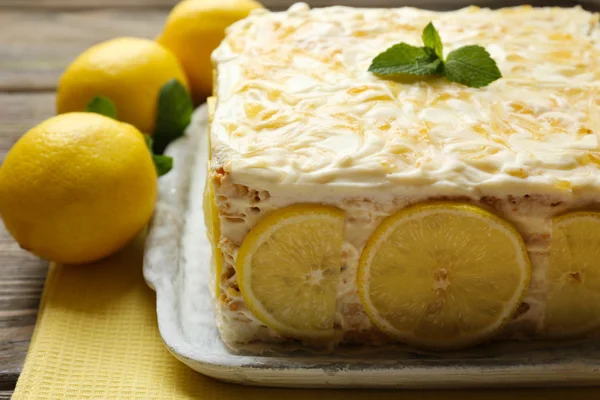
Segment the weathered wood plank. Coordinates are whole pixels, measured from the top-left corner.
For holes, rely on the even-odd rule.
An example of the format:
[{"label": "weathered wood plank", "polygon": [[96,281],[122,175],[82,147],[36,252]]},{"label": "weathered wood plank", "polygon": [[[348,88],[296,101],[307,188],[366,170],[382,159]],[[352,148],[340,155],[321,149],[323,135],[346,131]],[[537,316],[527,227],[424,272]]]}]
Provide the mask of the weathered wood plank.
[{"label": "weathered wood plank", "polygon": [[[600,1],[596,0],[571,1],[567,0],[506,0],[502,1],[494,0],[481,0],[476,2],[471,0],[305,0],[313,7],[321,7],[335,5],[342,5],[358,7],[396,7],[406,5],[440,9],[457,8],[475,3],[481,6],[497,7],[508,4],[517,4],[558,5],[565,6],[581,4],[589,8],[599,7]],[[94,0],[3,0],[0,4],[0,8],[59,10],[74,10],[108,8],[119,8],[123,9],[134,8],[160,8],[167,9],[177,4],[180,0],[105,0],[101,2]],[[260,2],[270,9],[277,10],[285,9],[300,0],[263,0]]]},{"label": "weathered wood plank", "polygon": [[16,381],[22,367],[33,331],[39,302],[47,269],[47,263],[23,251],[13,240],[0,222],[0,389],[11,389]]},{"label": "weathered wood plank", "polygon": [[[21,135],[38,123],[51,116],[55,113],[55,97],[54,93],[0,93],[0,160],[3,160],[7,152]],[[4,259],[5,254],[0,251],[0,260]],[[1,267],[6,263],[2,263]]]},{"label": "weathered wood plank", "polygon": [[8,391],[0,390],[0,400],[10,400],[13,392],[12,390],[10,391]]},{"label": "weathered wood plank", "polygon": [[15,10],[2,10],[0,14],[0,91],[37,91],[42,90],[53,91],[64,68],[80,53],[92,45],[111,38],[122,36],[155,37],[160,31],[167,14],[167,10],[101,10],[70,12],[54,12]]},{"label": "weathered wood plank", "polygon": [[[179,2],[179,0],[106,0],[99,2],[96,0],[80,0],[76,1],[68,0],[3,0],[0,7],[7,8],[45,9],[56,10],[62,10],[92,8],[92,9],[101,8],[170,8]],[[363,6],[394,6],[405,2],[393,0],[308,0],[304,1],[314,7],[334,5]],[[261,3],[270,9],[284,9],[300,0],[262,0]],[[457,3],[457,0],[440,0],[443,1]],[[419,3],[419,0],[413,0],[413,2]]]},{"label": "weathered wood plank", "polygon": [[102,0],[104,1],[91,0],[5,0],[0,1],[0,8],[7,8],[45,10],[57,11],[64,10],[94,9],[105,8],[168,8],[173,6],[179,2],[179,0]]},{"label": "weathered wood plank", "polygon": [[[9,392],[1,392],[13,388],[22,367],[36,319],[38,305],[44,282],[47,269],[47,263],[19,248],[0,222],[0,399],[9,398]],[[31,127],[54,113],[54,93],[28,94],[0,94],[0,160],[3,160],[9,149],[20,136]]]},{"label": "weathered wood plank", "polygon": [[36,319],[37,311],[47,269],[47,263],[23,251],[13,240],[0,223],[0,389],[10,389],[14,384],[21,370],[25,358]]}]

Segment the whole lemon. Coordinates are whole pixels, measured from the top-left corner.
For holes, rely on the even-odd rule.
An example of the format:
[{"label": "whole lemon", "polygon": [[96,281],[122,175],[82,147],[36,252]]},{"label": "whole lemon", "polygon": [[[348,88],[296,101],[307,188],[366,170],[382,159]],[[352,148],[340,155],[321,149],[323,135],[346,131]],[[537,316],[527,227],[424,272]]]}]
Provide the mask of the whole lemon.
[{"label": "whole lemon", "polygon": [[49,119],[30,130],[18,140],[6,157],[0,169],[0,214],[9,232],[23,248],[45,259],[67,264],[78,264],[94,261],[109,255],[122,247],[140,232],[152,215],[157,195],[157,174],[149,151],[142,134],[133,126],[94,113],[67,113]]},{"label": "whole lemon", "polygon": [[184,0],[175,6],[168,17],[163,31],[157,40],[172,51],[179,59],[188,77],[194,102],[198,103],[211,94],[212,88],[212,71],[211,54],[224,38],[226,28],[236,21],[247,17],[251,10],[263,7],[259,2],[252,0]]},{"label": "whole lemon", "polygon": [[107,97],[115,104],[119,120],[132,124],[144,133],[152,134],[155,126],[159,93],[162,86],[171,79],[177,79],[188,89],[187,78],[178,60],[170,51],[154,41],[146,39],[124,37],[111,40],[95,45],[78,56],[67,68],[60,79],[57,91],[57,110],[59,114],[76,111],[85,111],[88,103],[96,96]]}]

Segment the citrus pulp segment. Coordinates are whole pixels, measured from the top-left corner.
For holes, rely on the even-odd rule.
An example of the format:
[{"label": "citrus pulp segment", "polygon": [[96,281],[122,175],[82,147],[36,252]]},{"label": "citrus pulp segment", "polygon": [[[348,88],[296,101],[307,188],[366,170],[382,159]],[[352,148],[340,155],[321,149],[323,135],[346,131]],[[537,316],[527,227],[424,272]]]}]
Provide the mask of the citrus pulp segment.
[{"label": "citrus pulp segment", "polygon": [[547,298],[544,328],[551,337],[564,337],[582,334],[594,329],[600,327],[600,213],[594,212],[574,212],[553,219],[552,241],[550,251],[550,259],[547,274]]},{"label": "citrus pulp segment", "polygon": [[383,222],[369,240],[359,262],[358,283],[361,299],[370,318],[380,329],[399,340],[417,346],[441,349],[455,348],[470,345],[489,337],[507,321],[519,305],[530,279],[530,266],[523,239],[511,225],[491,213],[470,205],[438,203],[414,206],[400,211]]},{"label": "citrus pulp segment", "polygon": [[270,213],[248,233],[241,246],[237,256],[236,271],[239,286],[246,303],[255,316],[268,326],[284,335],[307,339],[328,337],[334,334],[333,325],[336,306],[336,295],[340,272],[340,263],[344,224],[344,212],[333,207],[317,205],[295,205]]}]

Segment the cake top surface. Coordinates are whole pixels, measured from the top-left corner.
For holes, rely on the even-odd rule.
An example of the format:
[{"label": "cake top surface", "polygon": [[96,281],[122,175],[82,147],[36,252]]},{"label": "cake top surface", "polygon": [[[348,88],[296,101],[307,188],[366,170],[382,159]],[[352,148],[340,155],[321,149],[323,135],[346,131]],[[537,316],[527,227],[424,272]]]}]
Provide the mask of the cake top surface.
[{"label": "cake top surface", "polygon": [[[543,194],[571,196],[600,191],[600,53],[598,15],[576,8],[533,8],[526,6],[492,11],[473,7],[451,12],[435,12],[409,8],[387,9],[365,9],[334,7],[312,10],[300,2],[285,12],[257,11],[229,28],[225,39],[213,55],[217,76],[217,106],[211,126],[214,168],[223,168],[235,183],[274,191],[314,190],[316,184],[332,193],[359,193],[365,189],[408,192],[425,188],[437,194]],[[367,71],[373,57],[400,41],[422,47],[421,32],[431,20],[439,31],[447,53],[461,46],[475,44],[485,47],[497,63],[504,77],[483,88],[470,88],[439,78],[402,82],[382,79]]]}]

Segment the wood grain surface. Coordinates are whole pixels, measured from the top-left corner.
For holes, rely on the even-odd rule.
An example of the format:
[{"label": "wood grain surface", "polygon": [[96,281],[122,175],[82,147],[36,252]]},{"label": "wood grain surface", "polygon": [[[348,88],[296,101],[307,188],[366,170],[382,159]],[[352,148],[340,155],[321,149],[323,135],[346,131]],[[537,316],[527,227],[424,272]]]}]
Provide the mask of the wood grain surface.
[{"label": "wood grain surface", "polygon": [[[0,7],[9,8],[32,9],[41,10],[39,9],[61,10],[109,8],[169,8],[176,4],[179,0],[106,0],[102,1],[92,0],[80,0],[76,1],[70,0],[4,0],[0,3]],[[314,7],[337,5],[359,6],[363,7],[367,6],[371,7],[407,4],[407,1],[391,0],[304,0]],[[284,9],[299,1],[289,0],[264,0],[260,2],[270,9]],[[456,3],[456,0],[436,0],[442,3]],[[423,4],[423,0],[408,0],[414,4]]]},{"label": "wood grain surface", "polygon": [[[572,6],[579,4],[587,8],[597,8],[600,3],[600,0],[488,0],[471,1],[467,0],[304,0],[314,7],[319,7],[335,5],[342,5],[358,7],[375,7],[414,6],[435,9],[450,9],[472,4],[476,4],[481,6],[498,7],[509,5],[523,4]],[[95,0],[1,0],[0,8],[12,9],[57,10],[75,10],[117,8],[122,9],[169,9],[180,0],[105,0],[101,1]],[[270,9],[275,10],[285,9],[300,0],[264,0],[260,2]]]},{"label": "wood grain surface", "polygon": [[25,92],[54,91],[63,70],[78,54],[92,45],[108,39],[120,36],[133,36],[153,38],[159,33],[169,10],[88,10],[72,12],[35,11],[25,10],[0,10],[0,91],[11,92]]},{"label": "wood grain surface", "polygon": [[[179,0],[105,0],[101,1],[95,0],[80,0],[76,1],[70,0],[4,0],[0,3],[0,7],[9,8],[34,9],[38,10],[42,9],[61,10],[109,8],[169,8],[176,4]],[[318,7],[336,5],[343,5],[359,7],[386,7],[410,4],[414,5],[433,4],[450,4],[454,5],[462,2],[455,0],[435,0],[431,1],[417,0],[409,0],[405,1],[399,0],[307,0],[303,1],[314,7]],[[260,2],[270,9],[284,9],[301,0],[263,0]],[[495,0],[483,0],[483,3],[487,2],[491,3]],[[481,1],[475,3],[481,4]]]},{"label": "wood grain surface", "polygon": [[0,390],[0,400],[8,400],[10,399],[12,394],[12,390],[6,390],[8,391],[2,390]]}]

